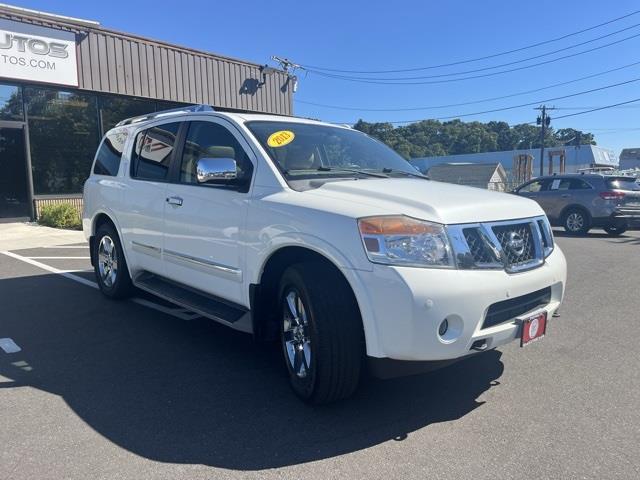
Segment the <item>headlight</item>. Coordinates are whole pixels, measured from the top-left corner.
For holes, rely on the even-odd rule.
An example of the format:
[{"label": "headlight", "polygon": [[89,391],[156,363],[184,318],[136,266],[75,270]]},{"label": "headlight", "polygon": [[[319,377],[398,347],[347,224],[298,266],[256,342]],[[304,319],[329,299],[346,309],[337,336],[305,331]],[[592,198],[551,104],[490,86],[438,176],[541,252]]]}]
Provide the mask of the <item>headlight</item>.
[{"label": "headlight", "polygon": [[359,219],[358,224],[363,243],[369,260],[375,263],[403,266],[442,268],[450,268],[454,267],[451,247],[443,225],[416,219],[401,215],[370,217]]}]

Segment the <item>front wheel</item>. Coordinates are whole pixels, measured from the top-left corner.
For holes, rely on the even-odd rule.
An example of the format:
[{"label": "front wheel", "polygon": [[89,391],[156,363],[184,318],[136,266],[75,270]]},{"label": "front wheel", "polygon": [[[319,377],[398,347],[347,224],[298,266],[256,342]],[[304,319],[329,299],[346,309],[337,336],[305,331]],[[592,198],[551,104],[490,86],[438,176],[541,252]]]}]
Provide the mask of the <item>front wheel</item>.
[{"label": "front wheel", "polygon": [[613,237],[615,237],[623,235],[627,230],[627,226],[625,225],[609,225],[605,227],[604,226],[604,231],[609,235]]},{"label": "front wheel", "polygon": [[334,267],[317,262],[306,262],[291,266],[284,272],[280,284],[279,292],[281,343],[291,385],[295,393],[304,401],[315,404],[327,403],[348,397],[356,390],[360,378],[364,356],[364,339],[361,319],[355,298],[347,282]]},{"label": "front wheel", "polygon": [[590,230],[590,219],[584,210],[575,208],[567,211],[564,217],[563,225],[566,232],[573,235],[584,235]]}]

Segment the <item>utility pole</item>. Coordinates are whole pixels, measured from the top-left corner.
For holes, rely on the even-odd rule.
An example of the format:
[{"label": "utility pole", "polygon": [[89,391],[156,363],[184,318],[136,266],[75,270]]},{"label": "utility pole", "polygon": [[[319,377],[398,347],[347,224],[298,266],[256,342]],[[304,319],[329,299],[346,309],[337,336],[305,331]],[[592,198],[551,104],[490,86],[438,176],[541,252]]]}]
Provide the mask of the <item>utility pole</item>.
[{"label": "utility pole", "polygon": [[540,110],[542,114],[537,117],[537,124],[541,126],[541,136],[540,159],[540,176],[544,176],[544,145],[546,130],[550,124],[551,118],[547,114],[547,110],[553,110],[555,107],[548,107],[545,105],[536,108],[536,110]]}]

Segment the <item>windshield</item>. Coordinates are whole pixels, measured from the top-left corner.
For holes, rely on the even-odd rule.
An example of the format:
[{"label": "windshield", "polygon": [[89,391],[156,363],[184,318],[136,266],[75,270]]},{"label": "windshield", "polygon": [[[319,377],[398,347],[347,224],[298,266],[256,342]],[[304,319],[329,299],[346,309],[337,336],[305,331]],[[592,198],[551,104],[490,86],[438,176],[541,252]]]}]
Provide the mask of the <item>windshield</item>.
[{"label": "windshield", "polygon": [[607,179],[608,188],[613,189],[617,189],[631,191],[640,191],[640,184],[636,183],[636,179],[629,177],[617,177],[615,178]]},{"label": "windshield", "polygon": [[290,179],[364,176],[366,178],[386,177],[396,174],[421,175],[406,160],[384,144],[356,130],[328,126],[289,122],[251,121],[245,124],[286,177]]}]

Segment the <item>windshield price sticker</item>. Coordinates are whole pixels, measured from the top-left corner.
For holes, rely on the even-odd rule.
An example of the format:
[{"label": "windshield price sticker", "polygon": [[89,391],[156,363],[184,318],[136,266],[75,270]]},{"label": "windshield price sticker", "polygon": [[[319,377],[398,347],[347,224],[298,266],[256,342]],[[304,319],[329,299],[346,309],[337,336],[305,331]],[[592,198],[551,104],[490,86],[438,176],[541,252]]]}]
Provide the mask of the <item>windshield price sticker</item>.
[{"label": "windshield price sticker", "polygon": [[294,132],[287,130],[282,130],[274,133],[269,136],[267,142],[268,146],[275,148],[281,147],[286,145],[290,143],[294,140],[295,136]]}]

